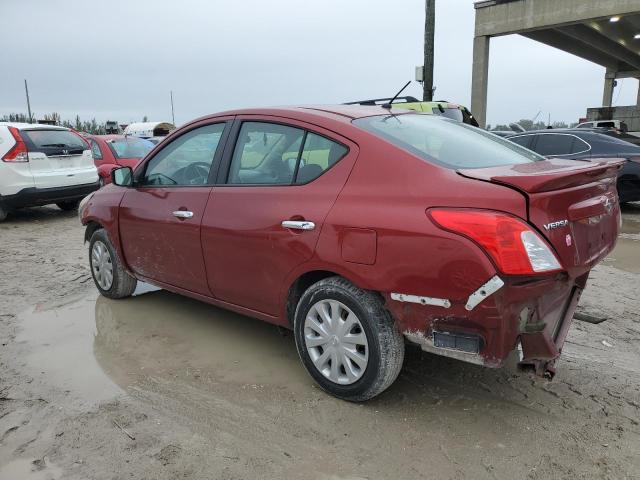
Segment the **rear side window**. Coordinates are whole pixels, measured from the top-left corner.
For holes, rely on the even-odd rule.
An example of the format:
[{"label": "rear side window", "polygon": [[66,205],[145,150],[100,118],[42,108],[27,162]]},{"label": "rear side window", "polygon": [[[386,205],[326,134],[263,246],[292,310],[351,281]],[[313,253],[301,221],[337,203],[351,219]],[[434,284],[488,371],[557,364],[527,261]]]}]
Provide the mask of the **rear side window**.
[{"label": "rear side window", "polygon": [[583,140],[573,135],[563,134],[539,134],[534,149],[538,153],[545,156],[555,156],[568,155],[586,152],[590,150],[590,146]]},{"label": "rear side window", "polygon": [[452,120],[436,116],[416,114],[404,114],[367,117],[354,120],[355,125],[425,160],[450,168],[481,168],[494,166],[526,163],[543,159],[544,158],[507,140],[474,127]]},{"label": "rear side window", "polygon": [[342,145],[319,135],[312,133],[308,133],[305,142],[300,161],[296,178],[296,184],[302,184],[307,183],[318,177],[343,157],[349,150]]},{"label": "rear side window", "polygon": [[593,122],[587,122],[589,123],[585,123],[578,126],[577,128],[592,128],[593,126]]},{"label": "rear side window", "polygon": [[603,128],[613,128],[615,127],[615,123],[612,121],[604,121],[602,122],[598,122],[597,125],[598,127]]},{"label": "rear side window", "polygon": [[508,137],[508,141],[509,140],[525,148],[530,148],[532,141],[534,137],[533,135],[524,135],[522,136]]},{"label": "rear side window", "polygon": [[243,122],[234,151],[227,184],[266,185],[280,185],[305,184],[317,178],[345,155],[349,151],[346,147],[322,136],[296,127],[264,122]]},{"label": "rear side window", "polygon": [[89,149],[88,145],[85,142],[79,135],[67,130],[51,130],[40,129],[36,130],[21,130],[20,134],[25,141],[30,152],[38,152],[43,153],[49,156],[82,154],[83,151]]}]

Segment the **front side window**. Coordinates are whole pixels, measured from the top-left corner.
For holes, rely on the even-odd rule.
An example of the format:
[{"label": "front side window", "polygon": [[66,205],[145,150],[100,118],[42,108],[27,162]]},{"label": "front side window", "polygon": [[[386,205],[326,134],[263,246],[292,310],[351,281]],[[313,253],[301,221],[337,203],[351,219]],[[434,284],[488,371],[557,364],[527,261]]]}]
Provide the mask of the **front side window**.
[{"label": "front side window", "polygon": [[225,128],[226,123],[218,123],[197,128],[182,135],[168,144],[148,162],[142,182],[143,185],[158,186],[172,186],[181,185],[185,186],[204,185],[209,184],[208,180],[217,148]]},{"label": "front side window", "polygon": [[102,154],[100,150],[99,146],[95,140],[91,139],[90,142],[92,154],[94,160],[102,160]]},{"label": "front side window", "polygon": [[526,163],[534,161],[544,160],[544,158],[516,144],[480,129],[449,119],[421,114],[404,114],[400,115],[387,115],[367,117],[354,120],[355,125],[427,161],[449,168],[479,168]]}]

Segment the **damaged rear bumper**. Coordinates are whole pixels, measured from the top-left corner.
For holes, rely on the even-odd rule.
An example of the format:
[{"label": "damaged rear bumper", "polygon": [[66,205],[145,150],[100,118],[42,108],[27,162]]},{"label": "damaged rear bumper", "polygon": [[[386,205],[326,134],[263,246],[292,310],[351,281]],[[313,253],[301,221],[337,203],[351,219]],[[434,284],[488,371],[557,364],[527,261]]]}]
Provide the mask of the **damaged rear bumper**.
[{"label": "damaged rear bumper", "polygon": [[428,352],[493,368],[502,366],[512,351],[519,347],[521,353],[519,365],[522,369],[532,371],[541,376],[552,377],[582,291],[589,273],[572,280],[565,273],[543,278],[507,278],[493,277],[464,299],[447,299],[446,306],[408,300],[424,298],[413,295],[400,297],[396,294],[387,296],[387,306],[396,320],[406,338]]}]

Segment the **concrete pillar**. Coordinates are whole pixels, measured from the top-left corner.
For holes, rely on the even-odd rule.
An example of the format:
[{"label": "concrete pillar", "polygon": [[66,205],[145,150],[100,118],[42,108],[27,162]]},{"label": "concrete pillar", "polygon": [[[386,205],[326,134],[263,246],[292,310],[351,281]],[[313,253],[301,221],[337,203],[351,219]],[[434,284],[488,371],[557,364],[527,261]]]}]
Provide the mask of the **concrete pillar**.
[{"label": "concrete pillar", "polygon": [[637,97],[637,101],[636,103],[637,107],[640,107],[640,77],[639,80],[639,84]]},{"label": "concrete pillar", "polygon": [[607,69],[605,76],[604,85],[602,105],[604,107],[611,107],[612,103],[614,87],[615,79],[615,72],[609,69]]},{"label": "concrete pillar", "polygon": [[486,126],[487,95],[488,83],[489,57],[490,36],[479,36],[474,38],[472,77],[471,111],[482,129]]}]

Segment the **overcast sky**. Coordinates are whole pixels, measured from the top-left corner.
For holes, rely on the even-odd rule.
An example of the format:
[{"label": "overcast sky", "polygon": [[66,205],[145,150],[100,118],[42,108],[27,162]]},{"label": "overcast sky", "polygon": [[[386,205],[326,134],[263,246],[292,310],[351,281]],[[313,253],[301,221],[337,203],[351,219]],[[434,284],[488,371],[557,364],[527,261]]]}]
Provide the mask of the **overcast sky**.
[{"label": "overcast sky", "polygon": [[[0,115],[12,112],[26,112],[23,79],[28,78],[33,111],[39,116],[56,110],[64,118],[73,118],[77,112],[84,119],[132,121],[148,116],[150,120],[171,120],[169,91],[173,89],[177,125],[204,114],[239,107],[276,105],[334,103],[393,95],[406,81],[414,78],[414,67],[423,63],[424,0],[173,0],[99,1],[81,0],[2,0],[0,6]],[[488,122],[493,124],[534,117],[541,110],[540,119],[575,121],[586,114],[586,107],[600,106],[604,68],[516,35],[492,39],[490,64]],[[437,0],[435,73],[436,97],[470,106],[471,65],[474,16],[473,0]],[[635,104],[638,82],[627,78],[614,93],[614,105]],[[421,97],[421,85],[414,82],[405,93]]]}]

